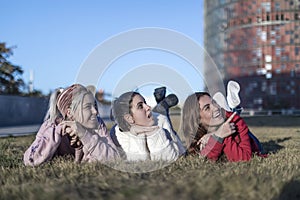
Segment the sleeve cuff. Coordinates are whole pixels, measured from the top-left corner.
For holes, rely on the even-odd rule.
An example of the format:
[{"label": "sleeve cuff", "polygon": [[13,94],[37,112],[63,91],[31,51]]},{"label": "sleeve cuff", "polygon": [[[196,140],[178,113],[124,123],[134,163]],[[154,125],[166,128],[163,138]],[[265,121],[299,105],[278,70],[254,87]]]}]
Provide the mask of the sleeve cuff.
[{"label": "sleeve cuff", "polygon": [[212,136],[217,142],[222,143],[223,143],[224,138],[219,137],[214,134]]}]

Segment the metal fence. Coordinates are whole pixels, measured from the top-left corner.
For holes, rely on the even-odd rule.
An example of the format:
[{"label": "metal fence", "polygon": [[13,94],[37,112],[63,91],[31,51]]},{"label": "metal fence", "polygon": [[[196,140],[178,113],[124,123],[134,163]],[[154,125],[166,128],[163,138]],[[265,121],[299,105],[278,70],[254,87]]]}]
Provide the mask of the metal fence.
[{"label": "metal fence", "polygon": [[251,110],[246,109],[242,111],[241,116],[265,116],[282,115],[299,116],[300,116],[300,110],[290,109],[271,110],[255,110],[251,109]]},{"label": "metal fence", "polygon": [[46,113],[48,105],[48,98],[28,97],[15,96],[7,95],[0,95],[0,127],[15,126],[29,125],[36,124],[40,124],[43,120],[44,116]]}]

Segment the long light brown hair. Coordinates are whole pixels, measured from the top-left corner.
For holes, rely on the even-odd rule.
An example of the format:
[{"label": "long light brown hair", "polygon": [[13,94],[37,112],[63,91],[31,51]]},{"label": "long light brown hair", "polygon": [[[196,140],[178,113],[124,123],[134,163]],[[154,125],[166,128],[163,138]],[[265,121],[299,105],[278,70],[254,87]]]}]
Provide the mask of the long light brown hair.
[{"label": "long light brown hair", "polygon": [[199,100],[201,97],[206,95],[210,97],[209,93],[205,92],[197,92],[187,97],[182,108],[181,119],[180,127],[179,132],[180,138],[182,139],[184,146],[188,149],[188,153],[195,153],[199,152],[199,147],[197,143],[201,137],[207,133],[207,130],[201,125],[200,110]]}]

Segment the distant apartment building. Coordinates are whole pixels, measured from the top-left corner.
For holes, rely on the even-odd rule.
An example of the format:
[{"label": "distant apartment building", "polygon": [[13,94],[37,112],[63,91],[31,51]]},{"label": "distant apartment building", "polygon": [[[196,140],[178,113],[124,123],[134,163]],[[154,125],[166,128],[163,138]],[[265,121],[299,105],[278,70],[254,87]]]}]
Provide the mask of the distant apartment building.
[{"label": "distant apartment building", "polygon": [[263,109],[300,109],[300,0],[205,0],[205,48],[216,64],[223,77],[225,84],[229,80],[235,80],[239,82],[241,86],[241,93],[242,105],[244,108]]}]

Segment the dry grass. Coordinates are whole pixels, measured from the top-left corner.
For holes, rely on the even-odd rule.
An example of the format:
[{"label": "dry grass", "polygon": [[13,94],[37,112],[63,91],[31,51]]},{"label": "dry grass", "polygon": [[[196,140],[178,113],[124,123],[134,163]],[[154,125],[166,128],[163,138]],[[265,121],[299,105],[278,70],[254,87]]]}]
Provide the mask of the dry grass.
[{"label": "dry grass", "polygon": [[[0,199],[256,199],[300,199],[300,175],[300,152],[299,148],[300,142],[300,117],[262,117],[258,118],[246,118],[250,128],[262,142],[266,150],[271,154],[265,159],[254,157],[250,162],[228,163],[221,162],[215,163],[195,157],[182,158],[163,169],[147,173],[131,173],[118,171],[99,163],[77,165],[72,162],[72,158],[68,157],[55,159],[51,162],[38,167],[25,167],[22,163],[23,153],[33,140],[34,136],[0,139]],[[171,117],[176,130],[178,127],[178,119]]]}]

